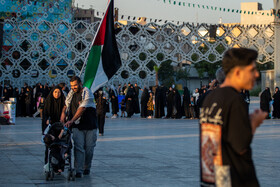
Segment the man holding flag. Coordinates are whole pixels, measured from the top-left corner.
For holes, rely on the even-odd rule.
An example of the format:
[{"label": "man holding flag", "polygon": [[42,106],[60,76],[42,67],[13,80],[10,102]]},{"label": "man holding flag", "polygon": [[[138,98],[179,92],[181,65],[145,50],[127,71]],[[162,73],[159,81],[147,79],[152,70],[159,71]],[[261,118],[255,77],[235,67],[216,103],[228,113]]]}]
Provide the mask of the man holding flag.
[{"label": "man holding flag", "polygon": [[[65,122],[67,110],[69,115],[68,121],[65,124],[66,127],[73,127],[74,152],[75,160],[76,177],[79,178],[90,173],[91,164],[93,156],[94,148],[96,144],[96,128],[97,128],[95,104],[93,102],[94,99],[93,94],[96,90],[108,81],[117,71],[121,65],[120,55],[119,54],[115,37],[113,13],[114,9],[114,4],[113,0],[110,0],[104,16],[102,19],[94,39],[93,40],[89,54],[86,58],[87,60],[84,79],[84,88],[79,77],[73,76],[70,81],[71,90],[67,96],[65,103],[66,104],[61,115],[61,121]],[[81,71],[82,74],[84,65]]]}]

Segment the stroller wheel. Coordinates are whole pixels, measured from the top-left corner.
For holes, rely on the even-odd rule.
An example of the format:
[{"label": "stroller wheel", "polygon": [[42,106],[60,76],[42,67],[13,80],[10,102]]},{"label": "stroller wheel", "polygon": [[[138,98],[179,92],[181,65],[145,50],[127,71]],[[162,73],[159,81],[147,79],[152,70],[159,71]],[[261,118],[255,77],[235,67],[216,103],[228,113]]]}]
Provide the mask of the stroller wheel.
[{"label": "stroller wheel", "polygon": [[75,173],[73,169],[72,169],[70,170],[69,170],[67,178],[68,181],[73,180],[71,181],[75,181]]},{"label": "stroller wheel", "polygon": [[46,172],[45,175],[46,179],[45,177],[46,181],[49,181],[50,177],[50,172]]},{"label": "stroller wheel", "polygon": [[52,170],[50,173],[50,180],[53,180],[54,176],[54,172]]},{"label": "stroller wheel", "polygon": [[72,181],[75,181],[75,174],[76,173],[72,172]]}]

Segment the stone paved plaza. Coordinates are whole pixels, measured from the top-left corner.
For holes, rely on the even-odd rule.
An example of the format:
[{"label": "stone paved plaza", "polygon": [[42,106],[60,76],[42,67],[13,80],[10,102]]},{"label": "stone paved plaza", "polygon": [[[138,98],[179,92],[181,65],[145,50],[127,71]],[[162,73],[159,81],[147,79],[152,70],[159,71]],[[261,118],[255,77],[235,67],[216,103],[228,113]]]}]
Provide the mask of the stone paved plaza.
[{"label": "stone paved plaza", "polygon": [[[98,186],[127,186],[131,187],[138,186],[199,186],[199,162],[198,139],[199,129],[198,120],[192,120],[182,119],[178,120],[168,119],[142,119],[137,115],[129,119],[123,118],[113,119],[107,118],[105,126],[105,136],[98,138],[91,174],[75,181],[68,182],[66,178],[66,171],[63,175],[55,176],[54,181],[45,181],[43,170],[44,147],[40,141],[41,137],[41,123],[39,118],[17,118],[16,125],[4,126],[0,126],[0,186]],[[280,120],[266,120],[262,126],[258,129],[252,144],[254,161],[261,186],[266,187],[275,187],[280,186]],[[253,100],[250,110],[252,110],[258,106],[258,100]]]}]

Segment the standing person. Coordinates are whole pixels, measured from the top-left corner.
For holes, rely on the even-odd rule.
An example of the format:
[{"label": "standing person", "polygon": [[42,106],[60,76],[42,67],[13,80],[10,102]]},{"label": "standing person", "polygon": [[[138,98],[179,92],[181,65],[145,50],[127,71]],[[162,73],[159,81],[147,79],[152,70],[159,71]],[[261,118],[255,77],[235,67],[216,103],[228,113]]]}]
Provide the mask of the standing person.
[{"label": "standing person", "polygon": [[125,114],[126,107],[125,103],[125,99],[121,99],[123,100],[119,103],[121,107],[121,117],[126,117]]},{"label": "standing person", "polygon": [[280,92],[278,87],[276,87],[275,90],[275,92],[273,96],[273,118],[275,118],[279,119],[280,117]]},{"label": "standing person", "polygon": [[94,151],[94,147],[96,146],[97,135],[96,134],[97,130],[96,121],[96,111],[94,101],[94,97],[91,91],[87,88],[82,86],[81,78],[74,76],[70,80],[71,90],[68,94],[65,103],[61,117],[61,121],[63,124],[66,120],[66,109],[69,115],[68,120],[65,124],[66,127],[72,127],[73,136],[74,144],[74,162],[76,173],[76,177],[80,179],[83,175],[89,175]]},{"label": "standing person", "polygon": [[148,90],[145,86],[141,96],[141,116],[142,118],[146,118],[147,116],[147,104],[149,99],[149,95]]},{"label": "standing person", "polygon": [[149,99],[147,105],[147,111],[148,117],[149,119],[153,118],[153,114],[155,102],[153,97],[153,93],[151,91],[149,94]]},{"label": "standing person", "polygon": [[18,117],[20,113],[20,105],[19,98],[20,92],[19,94],[19,90],[16,86],[15,90],[14,88],[13,97],[16,98],[16,117]]},{"label": "standing person", "polygon": [[249,111],[250,98],[250,95],[248,90],[243,90],[245,89],[241,90],[240,94],[241,94],[242,97],[247,104],[247,107]]},{"label": "standing person", "polygon": [[269,104],[271,100],[271,95],[270,90],[267,86],[264,91],[261,93],[260,100],[260,109],[264,111],[269,113],[270,104]]},{"label": "standing person", "polygon": [[181,112],[184,112],[185,118],[189,118],[190,116],[189,110],[190,100],[190,95],[189,91],[187,87],[184,87],[183,98],[182,109],[183,111]]},{"label": "standing person", "polygon": [[9,93],[8,88],[4,88],[3,93],[2,101],[3,100],[4,101],[8,101],[10,97],[11,97]]},{"label": "standing person", "polygon": [[135,96],[134,101],[135,99],[134,103],[135,101],[135,110],[134,108],[135,112],[136,113],[140,113],[139,100],[139,96],[140,90],[143,91],[137,84],[136,82],[134,88],[135,92]]},{"label": "standing person", "polygon": [[173,92],[173,88],[170,86],[168,91],[167,94],[166,100],[167,106],[167,114],[165,118],[167,118],[165,119],[171,118],[172,114],[173,106],[173,94],[174,96]]},{"label": "standing person", "polygon": [[181,110],[181,98],[180,94],[177,89],[173,89],[173,107],[172,114],[172,118],[180,119],[182,117]]},{"label": "standing person", "polygon": [[104,134],[105,117],[106,113],[106,99],[102,90],[103,89],[99,89],[96,100],[96,105],[97,119],[99,132],[99,136],[103,136]]},{"label": "standing person", "polygon": [[199,99],[199,95],[200,97],[199,90],[200,89],[196,88],[195,91],[192,96],[195,98],[195,115],[196,117],[194,118],[199,118],[199,101],[198,103]]},{"label": "standing person", "polygon": [[32,97],[33,99],[32,95],[32,91],[30,87],[27,87],[26,90],[25,95],[25,99],[26,113],[26,117],[31,117],[32,115]]},{"label": "standing person", "polygon": [[114,86],[115,85],[111,85],[111,87],[109,91],[109,97],[111,102],[112,114],[113,114],[112,118],[117,118],[118,116],[119,109],[118,100],[118,95],[117,91]]},{"label": "standing person", "polygon": [[165,106],[165,99],[164,95],[165,93],[163,87],[159,86],[156,86],[155,97],[155,118],[161,118],[165,116],[164,108]]},{"label": "standing person", "polygon": [[19,95],[19,102],[18,100],[19,104],[19,116],[24,117],[26,115],[26,111],[24,110],[26,110],[25,103],[25,91],[24,87],[22,87]]},{"label": "standing person", "polygon": [[[43,135],[46,128],[49,124],[52,124],[60,121],[60,117],[64,106],[65,104],[65,98],[63,94],[62,93],[62,89],[61,91],[60,87],[54,87],[51,91],[47,98],[46,98],[44,107],[43,111],[42,128],[42,133]],[[48,160],[48,150],[46,146],[45,155],[45,164],[47,164]]]},{"label": "standing person", "polygon": [[236,187],[259,186],[252,158],[251,144],[256,128],[260,126],[267,114],[259,109],[249,115],[245,102],[239,93],[243,89],[249,90],[252,89],[256,80],[259,75],[255,65],[258,53],[255,50],[243,48],[233,48],[226,51],[222,61],[222,65],[226,76],[224,83],[218,88],[209,93],[205,99],[201,109],[200,122],[200,148],[201,186],[231,186]]},{"label": "standing person", "polygon": [[195,117],[195,98],[192,96],[190,100],[189,109],[189,111],[190,119],[194,119]]},{"label": "standing person", "polygon": [[134,103],[135,93],[132,85],[128,87],[127,93],[125,97],[126,106],[127,118],[131,118],[131,117],[134,113]]}]

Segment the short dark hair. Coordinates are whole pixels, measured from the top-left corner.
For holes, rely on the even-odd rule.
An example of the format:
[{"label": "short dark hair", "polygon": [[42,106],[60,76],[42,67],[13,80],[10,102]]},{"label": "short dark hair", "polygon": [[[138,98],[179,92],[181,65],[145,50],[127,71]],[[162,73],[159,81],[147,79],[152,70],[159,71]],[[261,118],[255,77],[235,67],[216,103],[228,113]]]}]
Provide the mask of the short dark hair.
[{"label": "short dark hair", "polygon": [[71,77],[70,82],[78,81],[76,82],[81,83],[81,81],[80,77],[76,76],[72,76],[74,77]]},{"label": "short dark hair", "polygon": [[46,134],[43,139],[45,144],[48,146],[50,146],[53,142],[52,138],[50,134]]},{"label": "short dark hair", "polygon": [[234,67],[239,66],[247,66],[251,64],[252,62],[256,60],[258,56],[258,52],[257,51],[253,49],[243,48],[231,48],[225,52],[222,62],[222,66],[225,74],[226,76]]}]

